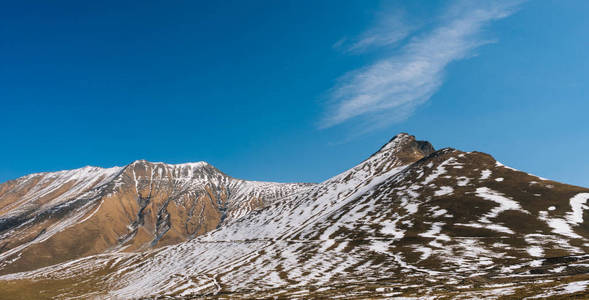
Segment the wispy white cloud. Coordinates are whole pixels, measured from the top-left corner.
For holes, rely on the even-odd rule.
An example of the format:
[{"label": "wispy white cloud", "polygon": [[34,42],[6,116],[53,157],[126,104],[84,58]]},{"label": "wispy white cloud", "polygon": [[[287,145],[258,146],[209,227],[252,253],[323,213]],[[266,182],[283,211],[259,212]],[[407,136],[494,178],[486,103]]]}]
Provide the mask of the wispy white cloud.
[{"label": "wispy white cloud", "polygon": [[[335,87],[330,91],[327,112],[320,124],[319,128],[328,128],[353,119],[359,119],[364,122],[363,130],[368,130],[404,120],[413,113],[416,106],[425,102],[437,91],[443,82],[445,68],[452,62],[469,57],[477,47],[492,42],[481,37],[482,28],[491,22],[511,15],[517,8],[520,1],[485,2],[481,1],[458,1],[447,7],[438,18],[434,26],[415,36],[409,36],[415,29],[396,15],[392,15],[388,20],[369,30],[345,49],[345,51],[358,52],[374,47],[382,47],[391,45],[407,38],[407,42],[390,51],[389,55],[363,68],[350,72],[339,79]],[[339,47],[343,47],[346,42],[341,42]]]},{"label": "wispy white cloud", "polygon": [[334,46],[341,49],[345,52],[352,53],[360,53],[367,50],[394,45],[409,36],[416,27],[408,22],[407,22],[405,13],[400,10],[394,10],[381,13],[376,17],[377,23],[370,29],[362,34],[357,38],[350,41],[342,40]]}]

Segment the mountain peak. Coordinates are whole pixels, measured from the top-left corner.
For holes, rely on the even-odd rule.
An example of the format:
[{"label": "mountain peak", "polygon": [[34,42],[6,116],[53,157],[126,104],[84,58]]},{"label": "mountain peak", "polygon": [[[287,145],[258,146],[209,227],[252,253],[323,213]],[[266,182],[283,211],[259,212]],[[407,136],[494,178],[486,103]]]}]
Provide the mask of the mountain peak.
[{"label": "mountain peak", "polygon": [[435,150],[431,144],[427,141],[422,141],[416,140],[415,136],[403,132],[396,135],[384,145],[379,149],[379,151],[391,149],[392,148],[400,150],[404,147],[408,145],[415,144],[420,149],[425,152],[430,152],[427,154],[434,152]]},{"label": "mountain peak", "polygon": [[154,166],[161,165],[168,166],[174,168],[186,168],[184,167],[193,168],[200,168],[202,167],[213,166],[208,163],[204,161],[192,162],[183,163],[177,164],[173,164],[162,162],[153,162],[142,159],[138,160],[136,160],[129,164],[130,166],[141,165],[156,165]]},{"label": "mountain peak", "polygon": [[174,297],[207,298],[221,293],[230,297],[264,298],[279,297],[332,298],[341,294],[370,298],[438,296],[433,290],[443,286],[442,296],[461,294],[467,298],[544,295],[578,286],[574,291],[583,293],[586,288],[589,257],[586,204],[589,199],[589,189],[544,180],[502,165],[486,154],[446,148],[436,151],[431,144],[406,133],[399,133],[364,162],[321,183],[312,185],[246,181],[229,177],[205,162],[169,164],[138,160],[123,168],[100,169],[91,167],[46,174],[0,185],[0,291],[9,298],[22,298],[23,291],[35,291],[39,297],[62,297],[65,289],[73,297],[159,298]]},{"label": "mountain peak", "polygon": [[371,157],[378,155],[382,155],[387,156],[392,154],[405,163],[410,163],[429,155],[435,151],[434,147],[427,141],[416,140],[415,136],[403,132],[396,135],[384,145],[375,153]]}]

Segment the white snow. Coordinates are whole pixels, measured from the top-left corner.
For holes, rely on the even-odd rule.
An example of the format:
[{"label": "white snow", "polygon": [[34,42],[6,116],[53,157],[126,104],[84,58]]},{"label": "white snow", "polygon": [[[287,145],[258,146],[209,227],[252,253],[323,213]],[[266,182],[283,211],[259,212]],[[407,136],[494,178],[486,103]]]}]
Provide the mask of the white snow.
[{"label": "white snow", "polygon": [[322,248],[321,246],[321,251],[325,251],[326,250],[335,244],[336,240],[334,239],[327,239],[323,244]]},{"label": "white snow", "polygon": [[430,238],[434,238],[437,242],[438,240],[445,241],[450,241],[450,237],[449,236],[445,234],[441,234],[441,230],[443,225],[446,223],[442,222],[435,222],[427,232],[419,234],[419,236]]},{"label": "white snow", "polygon": [[436,206],[434,209],[432,214],[432,218],[438,218],[443,215],[445,215],[448,211],[445,209],[438,209],[440,208]]},{"label": "white snow", "polygon": [[556,268],[555,268],[551,270],[550,271],[554,273],[559,273],[563,272],[566,268],[566,266],[561,266]]},{"label": "white snow", "polygon": [[573,225],[578,225],[583,223],[583,209],[589,209],[585,204],[589,198],[589,193],[581,193],[576,195],[570,199],[570,205],[573,211],[569,213],[566,218]]},{"label": "white snow", "polygon": [[553,232],[564,235],[568,237],[575,238],[581,238],[578,234],[574,233],[572,229],[568,223],[564,220],[559,218],[556,218],[552,219],[548,219],[547,222],[550,227],[553,228]]},{"label": "white snow", "polygon": [[420,257],[420,260],[424,260],[430,257],[432,253],[432,249],[427,247],[419,246],[420,247],[416,247],[415,250],[422,253]]},{"label": "white snow", "polygon": [[496,161],[496,165],[497,167],[501,167],[515,171],[520,171],[516,169],[505,165],[501,163],[498,161]]},{"label": "white snow", "polygon": [[583,291],[586,289],[589,284],[589,281],[579,281],[577,282],[572,282],[567,284],[564,288],[564,289],[566,292],[567,293],[574,293],[578,292]]},{"label": "white snow", "polygon": [[488,179],[492,173],[492,171],[488,169],[486,169],[481,172],[481,176],[480,179],[483,180]]},{"label": "white snow", "polygon": [[455,161],[455,158],[452,157],[439,164],[436,169],[432,171],[432,173],[425,178],[423,182],[423,185],[427,185],[441,175],[445,174],[446,172],[446,168],[445,170],[444,166]]},{"label": "white snow", "polygon": [[510,234],[514,234],[514,232],[509,228],[499,224],[486,224],[484,227],[488,229],[493,230],[499,232]]},{"label": "white snow", "polygon": [[544,255],[544,251],[542,247],[538,246],[531,246],[526,249],[526,250],[531,256],[536,257],[543,257]]},{"label": "white snow", "polygon": [[522,209],[518,202],[511,199],[496,191],[494,191],[486,187],[481,187],[476,189],[476,195],[486,200],[492,201],[500,205],[492,209],[489,213],[485,214],[483,218],[481,218],[480,222],[485,223],[491,223],[490,218],[496,218],[501,212],[509,210],[515,210],[523,212],[528,213],[528,212]]},{"label": "white snow", "polygon": [[552,228],[552,232],[566,236],[572,238],[583,238],[575,233],[572,229],[569,223],[564,219],[558,218],[549,218],[547,211],[539,211],[539,219],[545,221],[548,226]]},{"label": "white snow", "polygon": [[435,191],[434,194],[436,196],[441,196],[450,194],[454,191],[452,187],[448,186],[441,186],[439,190]]},{"label": "white snow", "polygon": [[380,241],[376,240],[378,241],[373,241],[369,247],[372,250],[376,252],[383,253],[388,253],[389,243],[388,243],[384,241]]},{"label": "white snow", "polygon": [[383,234],[393,236],[394,239],[400,239],[404,237],[405,230],[401,230],[396,227],[396,223],[400,220],[398,219],[393,220],[395,221],[386,220],[380,223],[383,226],[380,232]]},{"label": "white snow", "polygon": [[580,292],[586,290],[589,283],[589,279],[584,281],[580,281],[572,282],[565,284],[559,285],[551,288],[551,291],[544,293],[539,294],[532,297],[526,298],[529,299],[545,298],[549,297],[565,295]]},{"label": "white snow", "polygon": [[538,267],[542,266],[543,262],[543,260],[539,259],[541,260],[533,260],[529,262],[529,266],[532,267]]},{"label": "white snow", "polygon": [[504,226],[497,224],[483,224],[474,222],[472,223],[456,223],[453,225],[458,226],[462,226],[476,228],[484,228],[495,231],[503,233],[511,234],[515,233],[510,229]]},{"label": "white snow", "polygon": [[460,186],[465,186],[469,184],[470,178],[463,176],[458,176],[460,177],[456,177],[457,181],[457,185]]}]

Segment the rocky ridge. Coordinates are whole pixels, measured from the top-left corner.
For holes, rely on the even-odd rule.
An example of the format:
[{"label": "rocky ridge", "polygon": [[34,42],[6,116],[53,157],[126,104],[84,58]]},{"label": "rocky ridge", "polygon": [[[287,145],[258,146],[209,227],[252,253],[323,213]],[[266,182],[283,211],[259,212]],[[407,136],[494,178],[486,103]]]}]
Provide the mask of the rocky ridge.
[{"label": "rocky ridge", "polygon": [[239,180],[226,175],[208,163],[202,162],[173,165],[161,163],[153,163],[141,160],[125,166],[105,169],[94,167],[51,173],[32,174],[0,185],[0,273],[22,271],[99,253],[118,251],[139,251],[181,242],[215,229],[223,223],[247,214],[251,210],[268,204],[287,195],[291,195],[308,188],[311,184],[288,184]]},{"label": "rocky ridge", "polygon": [[436,151],[428,143],[416,141],[412,135],[400,134],[359,165],[316,185],[307,185],[248,212],[225,220],[221,226],[187,241],[158,248],[132,252],[118,250],[26,272],[8,274],[0,277],[0,292],[22,295],[23,288],[59,298],[118,297],[155,297],[189,299],[199,297],[260,298],[276,297],[295,298],[323,297],[374,298],[407,297],[433,298],[538,298],[587,296],[586,288],[589,284],[589,228],[587,208],[589,190],[544,179],[504,166],[489,155],[478,152],[464,152],[449,148]]}]

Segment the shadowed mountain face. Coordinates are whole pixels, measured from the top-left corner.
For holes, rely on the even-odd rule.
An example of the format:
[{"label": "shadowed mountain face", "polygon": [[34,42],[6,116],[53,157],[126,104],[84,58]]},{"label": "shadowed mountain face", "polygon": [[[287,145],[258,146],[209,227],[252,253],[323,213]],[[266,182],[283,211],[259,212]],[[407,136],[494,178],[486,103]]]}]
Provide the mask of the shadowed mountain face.
[{"label": "shadowed mountain face", "polygon": [[[502,165],[487,154],[446,149],[435,151],[431,145],[401,133],[358,166],[318,184],[311,185],[254,183],[232,179],[207,164],[175,166],[137,162],[119,170],[113,170],[93,179],[90,192],[75,197],[78,204],[69,210],[53,208],[61,202],[44,197],[30,199],[20,185],[29,189],[42,183],[44,179],[22,179],[2,185],[0,197],[3,229],[2,272],[0,292],[16,296],[90,297],[97,296],[129,298],[163,296],[182,298],[227,296],[238,298],[273,297],[386,297],[401,296],[467,298],[584,295],[589,282],[589,228],[587,208],[589,189],[549,181]],[[54,247],[68,242],[93,245],[92,251],[77,254],[51,252],[53,258],[43,261],[37,249]],[[36,224],[53,224],[62,224],[59,232],[46,225],[44,232],[34,231]],[[84,257],[73,262],[35,269],[56,261]],[[82,183],[71,184],[55,193],[54,199]],[[205,182],[204,187],[193,182]]]}]

